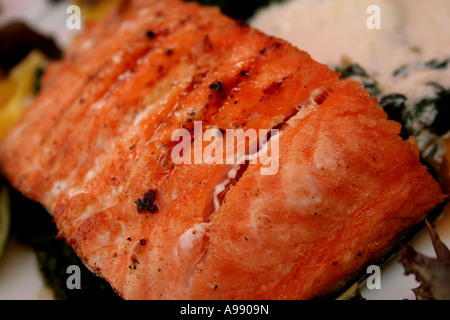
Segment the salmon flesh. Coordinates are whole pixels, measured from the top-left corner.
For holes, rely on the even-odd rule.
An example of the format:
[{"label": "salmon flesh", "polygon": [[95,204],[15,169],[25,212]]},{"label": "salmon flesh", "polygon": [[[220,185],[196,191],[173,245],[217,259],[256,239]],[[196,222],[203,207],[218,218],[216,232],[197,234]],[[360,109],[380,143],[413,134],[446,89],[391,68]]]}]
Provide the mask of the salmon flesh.
[{"label": "salmon flesh", "polygon": [[[403,140],[400,136],[401,124],[389,120],[377,102],[356,81],[339,79],[338,74],[287,42],[267,35],[222,14],[218,8],[173,0],[135,0],[124,2],[101,20],[88,26],[74,41],[62,60],[52,63],[43,76],[41,91],[20,121],[0,143],[0,169],[10,183],[27,197],[39,202],[53,215],[60,238],[64,238],[91,271],[107,280],[123,299],[309,299],[324,296],[341,288],[347,281],[388,252],[404,233],[423,219],[444,198],[439,185],[420,162],[418,148],[414,139]],[[266,136],[255,145],[248,135],[243,141],[243,151],[230,160],[215,143],[231,136],[233,132],[263,132]],[[249,156],[261,155],[263,150],[273,162],[272,169],[260,159]],[[205,139],[205,132],[214,132],[216,139]],[[238,162],[238,155],[248,157]]]}]

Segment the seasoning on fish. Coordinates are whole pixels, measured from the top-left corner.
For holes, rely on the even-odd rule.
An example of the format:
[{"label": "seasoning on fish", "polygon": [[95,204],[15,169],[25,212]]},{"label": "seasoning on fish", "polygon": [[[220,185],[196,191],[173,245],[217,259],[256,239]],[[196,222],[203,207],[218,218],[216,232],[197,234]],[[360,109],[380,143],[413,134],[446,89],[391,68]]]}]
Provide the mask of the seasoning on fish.
[{"label": "seasoning on fish", "polygon": [[[67,241],[90,270],[108,281],[119,295],[126,299],[311,299],[337,290],[362,269],[382,257],[407,230],[426,217],[427,213],[445,199],[439,185],[420,163],[417,145],[413,138],[404,141],[399,135],[402,126],[390,120],[376,102],[357,82],[339,79],[339,75],[297,48],[223,15],[218,9],[175,0],[133,0],[125,2],[97,23],[88,26],[74,42],[64,59],[51,65],[43,77],[42,90],[20,122],[0,144],[0,168],[9,181],[26,196],[42,203],[53,216],[61,237]],[[203,131],[216,128],[226,139],[229,129],[278,130],[252,149],[247,145],[247,156],[268,152],[278,156],[276,174],[261,175],[262,163],[174,163],[171,155],[178,142],[172,139],[173,133],[182,128],[191,134],[200,122]],[[211,141],[203,143],[201,152],[211,147]],[[194,134],[190,146],[200,142]]]}]

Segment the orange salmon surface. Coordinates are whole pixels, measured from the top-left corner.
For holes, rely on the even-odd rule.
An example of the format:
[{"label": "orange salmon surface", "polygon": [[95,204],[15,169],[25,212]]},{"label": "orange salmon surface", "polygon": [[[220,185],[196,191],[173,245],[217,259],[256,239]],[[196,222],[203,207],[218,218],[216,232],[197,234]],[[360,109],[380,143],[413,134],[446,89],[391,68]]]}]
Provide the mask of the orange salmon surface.
[{"label": "orange salmon surface", "polygon": [[[417,144],[413,138],[405,141],[399,136],[401,125],[389,119],[382,109],[356,81],[338,79],[340,75],[285,41],[269,36],[222,14],[218,8],[173,0],[135,0],[124,2],[96,23],[88,25],[61,60],[51,64],[43,77],[41,91],[20,121],[0,143],[0,169],[11,184],[26,196],[41,203],[53,216],[59,232],[91,271],[109,282],[123,299],[311,299],[333,293],[371,263],[375,263],[394,246],[404,233],[425,218],[434,207],[445,199],[440,187],[420,162]],[[245,155],[259,154],[265,149],[277,166],[271,174],[262,174],[263,162],[250,159],[244,162],[202,163],[177,163],[172,156],[180,141],[173,138],[178,128],[192,134],[188,144],[194,146],[202,137],[195,134],[195,123],[201,123],[201,134],[212,128],[228,138],[230,130],[277,130]],[[207,151],[213,142],[203,141],[200,152]]]}]

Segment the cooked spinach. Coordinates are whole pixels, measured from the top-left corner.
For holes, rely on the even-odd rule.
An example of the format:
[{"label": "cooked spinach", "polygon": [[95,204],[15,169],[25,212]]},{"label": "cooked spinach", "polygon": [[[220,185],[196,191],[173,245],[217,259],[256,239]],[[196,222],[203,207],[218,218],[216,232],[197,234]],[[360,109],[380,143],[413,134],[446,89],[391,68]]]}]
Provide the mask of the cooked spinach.
[{"label": "cooked spinach", "polygon": [[411,135],[415,137],[419,144],[419,148],[423,159],[431,164],[435,162],[435,156],[438,156],[442,147],[441,137],[450,131],[450,90],[436,83],[431,82],[424,85],[435,88],[433,95],[426,96],[417,101],[410,101],[405,95],[399,94],[391,94],[383,96],[379,99],[380,106],[384,108],[390,119],[394,120],[402,124],[401,137],[406,138]]},{"label": "cooked spinach", "polygon": [[[53,289],[55,295],[55,299],[66,300],[97,299],[121,299],[118,295],[114,293],[110,285],[105,280],[94,275],[86,268],[70,246],[66,244],[63,239],[56,239],[57,230],[52,218],[46,210],[39,204],[26,198],[10,186],[11,206],[11,233],[15,235],[20,241],[31,246],[35,250],[40,270],[47,285]],[[67,272],[67,268],[71,265],[76,265],[80,267],[81,289],[68,289],[66,283],[67,279],[71,274]]]},{"label": "cooked spinach", "polygon": [[388,115],[390,119],[398,122],[402,124],[402,130],[400,134],[402,138],[407,139],[412,133],[405,125],[411,116],[410,112],[407,110],[406,106],[407,96],[400,94],[390,94],[381,98],[379,102],[380,106],[385,110]]},{"label": "cooked spinach", "polygon": [[33,90],[34,94],[38,94],[41,88],[41,79],[44,74],[45,70],[44,68],[39,67],[36,71],[35,76],[33,80]]},{"label": "cooked spinach", "polygon": [[427,130],[431,134],[437,136],[441,136],[447,133],[450,129],[450,90],[434,82],[424,84],[435,88],[435,96],[427,96],[418,101],[408,101],[407,97],[401,94],[389,94],[380,98],[380,103],[391,119],[399,122],[404,126],[409,134],[414,135],[420,134],[423,130]]},{"label": "cooked spinach", "polygon": [[[403,94],[397,93],[384,94],[379,88],[377,81],[370,75],[359,64],[353,64],[348,66],[341,66],[336,68],[336,71],[341,73],[340,78],[350,78],[363,84],[372,97],[378,98],[380,106],[384,108],[389,118],[402,124],[401,137],[406,139],[410,136],[414,136],[418,142],[423,162],[434,166],[438,166],[439,158],[442,154],[443,147],[441,138],[450,130],[450,88],[446,88],[435,82],[424,83],[423,86],[429,87],[428,94],[419,100],[415,100]],[[429,69],[433,69],[440,70],[448,67],[450,59],[434,59],[422,64],[412,64],[402,66],[393,72],[393,76],[400,79],[408,76],[410,72]]]},{"label": "cooked spinach", "polygon": [[425,111],[431,108],[436,114],[433,121],[429,124],[426,123],[423,125],[433,133],[440,136],[446,134],[450,129],[450,88],[447,89],[439,84],[432,82],[426,84],[435,88],[435,97],[426,97],[417,103],[416,112],[420,113]]},{"label": "cooked spinach", "polygon": [[380,95],[380,90],[378,86],[378,82],[372,77],[358,64],[353,64],[343,67],[341,66],[336,68],[337,72],[341,73],[340,78],[343,79],[350,78],[363,84],[365,88],[369,93],[373,97]]},{"label": "cooked spinach", "polygon": [[446,69],[450,60],[449,58],[446,59],[441,61],[437,59],[434,59],[426,63],[425,62],[425,67],[429,69]]},{"label": "cooked spinach", "polygon": [[[345,67],[337,67],[336,71],[340,73],[340,79],[351,78],[362,83],[371,96],[379,98],[379,102],[386,112],[390,119],[397,121],[405,127],[403,134],[407,134],[417,136],[422,130],[427,130],[434,135],[439,136],[446,134],[450,129],[450,88],[445,88],[439,84],[432,81],[423,85],[432,87],[435,90],[433,95],[424,97],[418,101],[410,101],[404,94],[395,93],[383,95],[379,89],[377,81],[372,77],[358,64],[353,64]],[[431,69],[439,69],[446,68],[450,59],[439,60],[438,58],[425,63],[424,67]],[[407,72],[408,66],[404,66],[394,71],[394,75]]]},{"label": "cooked spinach", "polygon": [[450,58],[446,58],[444,59],[433,59],[424,63],[405,64],[401,66],[397,69],[393,71],[392,75],[395,77],[407,77],[412,70],[421,70],[432,69],[439,70],[446,69],[450,62]]}]

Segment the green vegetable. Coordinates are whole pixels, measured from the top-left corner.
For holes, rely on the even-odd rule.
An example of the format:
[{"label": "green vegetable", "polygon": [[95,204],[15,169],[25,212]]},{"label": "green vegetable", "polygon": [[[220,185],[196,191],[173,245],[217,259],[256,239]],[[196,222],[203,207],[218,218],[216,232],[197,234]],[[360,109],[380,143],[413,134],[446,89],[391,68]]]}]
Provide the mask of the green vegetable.
[{"label": "green vegetable", "polygon": [[[45,278],[45,282],[54,289],[55,299],[62,300],[84,300],[91,299],[102,300],[121,299],[118,295],[114,293],[109,283],[90,272],[82,263],[71,247],[66,244],[63,239],[57,240],[54,239],[46,243],[41,243],[35,247],[40,269]],[[66,273],[69,265],[76,265],[80,267],[81,289],[68,289],[66,282],[68,278],[71,274]]]},{"label": "green vegetable", "polygon": [[410,117],[410,114],[407,109],[406,106],[407,97],[401,94],[391,94],[381,98],[379,102],[380,106],[384,108],[390,119],[398,122],[402,124],[402,130],[400,135],[405,139],[409,137],[411,133],[406,129],[405,125],[407,121]]},{"label": "green vegetable", "polygon": [[425,62],[425,67],[429,69],[446,69],[450,60],[449,58],[448,58],[441,61],[437,59],[434,59],[426,63]]},{"label": "green vegetable", "polygon": [[415,53],[419,53],[418,54],[422,53],[422,49],[420,47],[414,46],[415,47],[411,47],[411,51]]},{"label": "green vegetable", "polygon": [[433,166],[435,162],[435,157],[443,148],[442,139],[450,130],[450,89],[447,89],[436,83],[431,82],[424,85],[431,86],[434,90],[434,94],[423,98],[418,101],[410,101],[406,96],[399,94],[391,94],[383,96],[379,99],[380,106],[384,108],[390,119],[397,121],[402,124],[402,129],[401,136],[406,139],[409,135],[413,136],[418,140],[422,158]]},{"label": "green vegetable", "polygon": [[437,257],[438,258],[429,258],[418,253],[411,247],[407,245],[404,246],[404,250],[401,256],[400,262],[404,267],[406,275],[410,274],[414,274],[416,278],[421,284],[418,288],[412,289],[416,296],[417,300],[450,300],[450,251],[440,239],[433,227],[427,222],[426,223],[427,229],[430,235]]},{"label": "green vegetable", "polygon": [[[351,78],[362,83],[371,96],[379,98],[379,102],[386,112],[390,119],[397,121],[403,125],[404,129],[402,133],[405,136],[409,135],[418,136],[422,131],[427,131],[436,137],[444,135],[450,131],[450,88],[445,88],[441,85],[432,81],[423,85],[433,87],[435,93],[418,101],[411,101],[404,95],[396,93],[385,95],[383,96],[379,88],[377,81],[372,77],[358,64],[353,64],[348,66],[340,66],[336,68],[336,71],[341,73],[340,79]],[[443,69],[448,66],[450,59],[439,60],[433,59],[419,67],[423,69]],[[400,76],[405,77],[413,67],[412,65],[405,65],[394,71],[394,76]],[[434,115],[433,119],[428,115]]]},{"label": "green vegetable", "polygon": [[[10,187],[11,201],[11,211],[12,215],[11,224],[11,230],[20,241],[33,247],[35,250],[40,270],[47,285],[53,288],[56,299],[66,300],[105,299],[121,299],[112,289],[109,283],[105,280],[96,276],[85,267],[72,248],[61,239],[56,239],[57,230],[52,218],[48,212],[39,204],[24,197],[17,191]],[[67,268],[71,265],[76,265],[80,267],[81,275],[81,289],[68,289],[66,283],[67,279],[71,274],[67,274]]]},{"label": "green vegetable", "polygon": [[35,75],[33,83],[33,92],[35,95],[38,94],[41,88],[41,83],[40,85],[41,79],[45,71],[45,69],[41,67],[38,67],[35,73]]},{"label": "green vegetable", "polygon": [[0,181],[0,259],[2,258],[6,245],[8,241],[10,228],[10,217],[9,198],[7,189]]},{"label": "green vegetable", "polygon": [[445,58],[447,59],[433,59],[427,62],[423,63],[418,63],[406,64],[401,66],[392,73],[394,77],[403,77],[403,78],[408,76],[411,70],[418,70],[435,69],[439,70],[446,69],[447,67],[450,62],[450,58]]},{"label": "green vegetable", "polygon": [[[363,84],[371,96],[379,99],[379,104],[385,110],[388,115],[389,119],[394,120],[402,124],[402,129],[400,135],[404,140],[411,136],[415,137],[418,142],[423,161],[437,169],[440,161],[438,158],[443,152],[442,138],[450,131],[450,88],[446,88],[435,82],[430,82],[422,85],[430,87],[434,90],[429,90],[430,94],[417,101],[412,100],[403,94],[395,93],[384,95],[380,90],[377,81],[371,76],[358,64],[336,67],[336,71],[341,73],[340,79],[350,78]],[[394,77],[406,77],[411,70],[440,69],[444,69],[448,67],[450,59],[434,59],[422,64],[412,64],[402,66],[393,72]]]},{"label": "green vegetable", "polygon": [[416,112],[416,117],[421,115],[425,111],[430,108],[438,113],[437,114],[434,120],[431,124],[422,123],[424,127],[428,129],[433,133],[440,136],[446,134],[450,129],[450,88],[447,89],[440,85],[433,82],[425,84],[434,88],[436,93],[435,97],[426,97],[417,103]]},{"label": "green vegetable", "polygon": [[340,78],[342,79],[351,78],[356,81],[360,82],[373,98],[380,94],[380,90],[378,86],[378,82],[372,77],[358,64],[353,64],[348,66],[341,66],[336,68],[336,72],[341,73]]},{"label": "green vegetable", "polygon": [[194,1],[204,5],[213,6],[219,6],[223,13],[235,19],[247,20],[259,9],[263,7],[268,6],[270,3],[286,1],[284,0],[244,0],[246,1],[238,0],[184,0],[187,1]]}]

